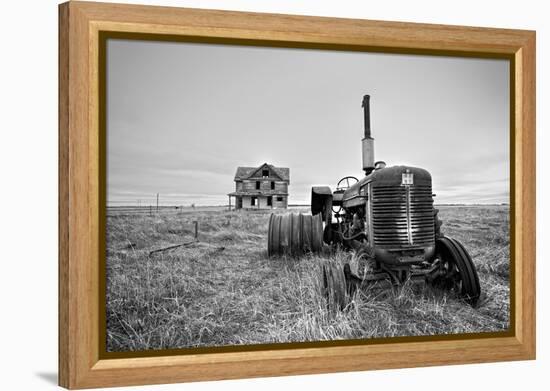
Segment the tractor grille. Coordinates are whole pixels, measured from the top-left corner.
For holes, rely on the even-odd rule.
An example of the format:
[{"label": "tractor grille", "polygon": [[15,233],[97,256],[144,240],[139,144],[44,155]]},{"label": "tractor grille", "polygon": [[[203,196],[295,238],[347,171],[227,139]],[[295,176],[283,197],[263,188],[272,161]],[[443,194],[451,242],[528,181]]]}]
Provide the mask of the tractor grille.
[{"label": "tractor grille", "polygon": [[372,213],[374,244],[379,247],[389,249],[413,247],[420,247],[434,244],[434,225],[432,187],[428,186],[373,186],[372,191]]}]

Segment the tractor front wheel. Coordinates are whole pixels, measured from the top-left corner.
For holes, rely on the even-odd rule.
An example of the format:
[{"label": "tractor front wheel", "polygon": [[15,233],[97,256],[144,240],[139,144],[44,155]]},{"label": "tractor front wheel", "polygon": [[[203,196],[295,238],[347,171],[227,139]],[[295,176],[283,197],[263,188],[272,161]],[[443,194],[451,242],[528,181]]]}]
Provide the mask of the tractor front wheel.
[{"label": "tractor front wheel", "polygon": [[344,272],[341,265],[328,261],[326,261],[321,264],[321,288],[323,297],[326,299],[329,312],[335,312],[339,310],[343,310],[348,304],[348,298],[346,286],[346,280]]},{"label": "tractor front wheel", "polygon": [[478,275],[474,264],[470,256],[464,247],[458,240],[443,236],[436,240],[436,251],[441,263],[440,276],[433,282],[436,286],[453,291],[471,305],[475,306],[480,296],[480,285]]}]

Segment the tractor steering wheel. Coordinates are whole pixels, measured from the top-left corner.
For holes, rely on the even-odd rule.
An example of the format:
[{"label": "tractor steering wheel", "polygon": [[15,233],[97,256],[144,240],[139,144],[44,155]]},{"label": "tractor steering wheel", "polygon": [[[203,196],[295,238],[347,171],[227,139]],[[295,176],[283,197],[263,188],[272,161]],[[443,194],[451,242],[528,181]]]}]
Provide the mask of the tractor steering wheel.
[{"label": "tractor steering wheel", "polygon": [[[343,192],[349,188],[351,186],[358,182],[357,178],[353,176],[346,176],[341,179],[337,184],[336,188],[336,192]],[[332,208],[333,213],[337,214],[341,213],[342,207],[340,204],[335,210],[335,207]]]},{"label": "tractor steering wheel", "polygon": [[[340,190],[346,190],[353,185],[358,182],[357,178],[353,176],[347,176],[343,178],[337,183],[336,190],[336,191]],[[343,185],[345,182],[345,186]]]}]

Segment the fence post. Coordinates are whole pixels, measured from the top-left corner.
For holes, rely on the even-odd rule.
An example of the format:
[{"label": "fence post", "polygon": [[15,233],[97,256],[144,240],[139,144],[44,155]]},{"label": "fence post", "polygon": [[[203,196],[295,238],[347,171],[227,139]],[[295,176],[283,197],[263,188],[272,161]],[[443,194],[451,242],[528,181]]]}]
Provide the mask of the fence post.
[{"label": "fence post", "polygon": [[196,220],[192,223],[194,223],[194,229],[195,231],[194,236],[195,240],[198,240],[198,221]]}]

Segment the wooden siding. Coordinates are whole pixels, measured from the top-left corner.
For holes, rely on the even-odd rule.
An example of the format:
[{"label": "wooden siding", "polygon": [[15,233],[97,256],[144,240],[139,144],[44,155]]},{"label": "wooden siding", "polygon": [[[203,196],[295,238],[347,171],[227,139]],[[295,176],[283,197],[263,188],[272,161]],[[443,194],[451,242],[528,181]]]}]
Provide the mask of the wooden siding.
[{"label": "wooden siding", "polygon": [[241,182],[236,182],[236,191],[254,191],[258,190],[256,187],[256,182],[259,181],[260,183],[260,191],[267,191],[271,190],[271,182],[275,182],[275,187],[274,191],[284,193],[288,193],[288,183],[283,181],[275,181],[268,179],[261,179],[255,180],[249,179],[251,180],[245,180]]},{"label": "wooden siding", "polygon": [[288,206],[288,197],[286,196],[280,196],[282,199],[282,201],[277,201],[277,197],[279,196],[274,196],[273,199],[273,204],[274,208],[285,208],[285,210]]},{"label": "wooden siding", "polygon": [[[267,205],[267,196],[256,196],[256,202],[254,206],[252,206],[251,201],[253,196],[242,196],[242,208],[247,209],[253,208],[254,209],[267,209],[274,208],[272,209],[283,208],[287,209],[288,203],[288,196],[273,196],[272,206]],[[284,200],[280,201],[277,201],[277,197],[280,197]],[[238,201],[236,201],[235,206],[238,210]]]}]

